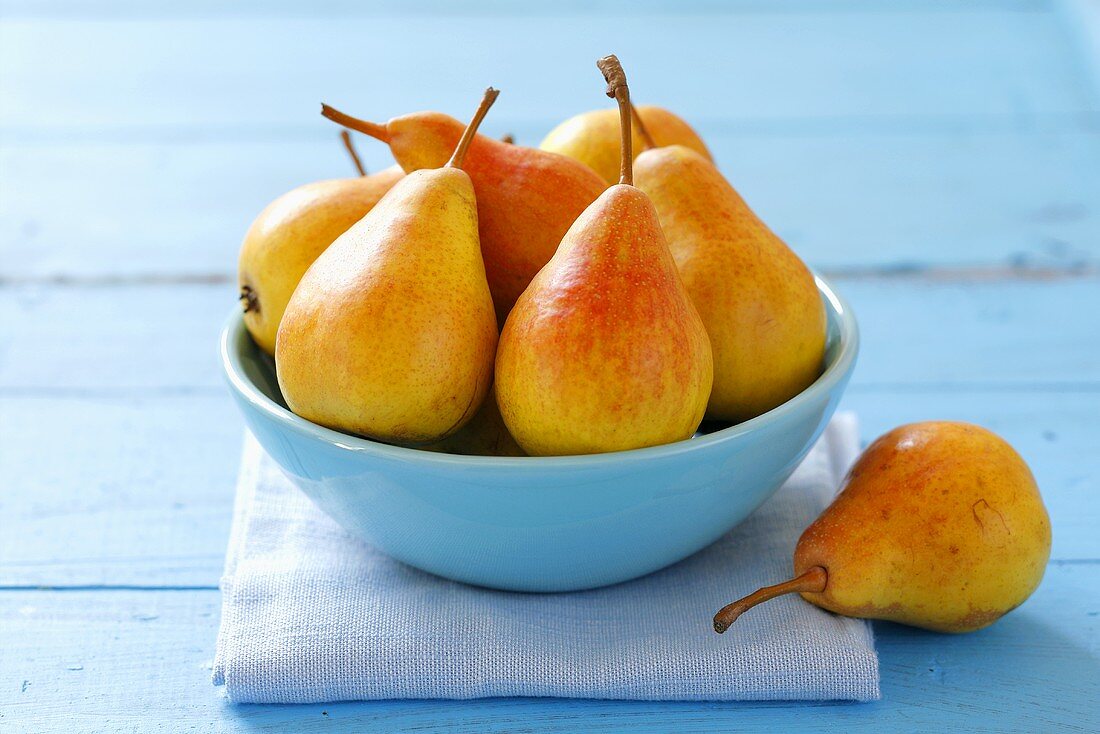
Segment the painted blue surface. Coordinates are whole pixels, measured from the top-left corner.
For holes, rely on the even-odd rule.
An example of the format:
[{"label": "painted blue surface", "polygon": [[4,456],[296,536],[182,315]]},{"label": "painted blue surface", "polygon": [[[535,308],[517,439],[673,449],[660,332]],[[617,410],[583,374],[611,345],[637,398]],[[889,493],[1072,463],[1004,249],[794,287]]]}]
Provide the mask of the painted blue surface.
[{"label": "painted blue surface", "polygon": [[401,561],[443,577],[492,588],[530,592],[576,591],[623,582],[664,568],[708,546],[746,518],[782,485],[817,440],[837,407],[857,361],[859,336],[854,313],[839,293],[824,280],[818,281],[829,322],[824,371],[817,381],[789,401],[756,418],[680,442],[624,452],[578,457],[506,457],[460,456],[390,446],[324,428],[292,414],[285,406],[269,361],[248,334],[239,312],[231,315],[219,342],[228,385],[254,436],[300,490],[348,530]]},{"label": "painted blue surface", "polygon": [[[1100,428],[1100,206],[1100,17],[1095,0],[966,2],[843,0],[636,2],[566,0],[550,5],[440,2],[198,3],[170,6],[115,0],[89,4],[50,0],[0,0],[0,487],[0,731],[535,731],[1100,731],[1100,542],[1097,538]],[[226,544],[242,424],[225,393],[209,346],[234,295],[231,279],[239,236],[267,199],[304,180],[350,173],[332,134],[315,113],[320,98],[369,117],[433,106],[462,116],[487,83],[505,90],[486,127],[530,143],[568,114],[606,104],[592,59],[613,50],[626,62],[635,94],[684,113],[711,143],[721,167],[764,217],[853,301],[866,337],[844,406],[859,411],[867,440],[901,422],[938,417],[977,421],[1003,434],[1032,465],[1052,516],[1055,546],[1044,582],[1032,599],[989,630],[956,638],[876,624],[885,698],[874,705],[665,704],[551,700],[403,701],[294,707],[232,707],[208,684],[220,606],[217,585]],[[383,148],[363,142],[362,152],[373,169],[388,164]]]}]

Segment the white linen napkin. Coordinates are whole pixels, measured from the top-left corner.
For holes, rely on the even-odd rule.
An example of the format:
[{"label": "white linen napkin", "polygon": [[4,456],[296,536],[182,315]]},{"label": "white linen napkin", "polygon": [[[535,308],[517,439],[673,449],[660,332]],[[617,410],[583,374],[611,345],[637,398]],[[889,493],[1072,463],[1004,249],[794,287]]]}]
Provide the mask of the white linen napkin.
[{"label": "white linen napkin", "polygon": [[233,525],[222,586],[223,608],[213,678],[232,702],[295,703],[377,699],[524,696],[664,700],[871,700],[879,698],[877,657],[868,623],[829,614],[794,596],[779,598],[750,611],[721,637],[711,630],[712,613],[734,598],[790,576],[792,551],[799,535],[828,502],[858,451],[858,432],[854,415],[837,415],[801,466],[769,502],[718,542],[682,562],[638,580],[598,590],[558,594],[528,594],[493,591],[449,581],[406,566],[344,531],[293,487],[250,435],[246,438]]}]

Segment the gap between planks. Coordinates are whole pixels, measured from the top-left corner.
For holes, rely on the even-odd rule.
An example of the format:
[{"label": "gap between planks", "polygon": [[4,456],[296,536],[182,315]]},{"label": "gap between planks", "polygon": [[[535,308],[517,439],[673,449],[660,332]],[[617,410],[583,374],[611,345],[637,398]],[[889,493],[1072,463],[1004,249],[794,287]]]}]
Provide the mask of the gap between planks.
[{"label": "gap between planks", "polygon": [[[77,584],[71,585],[29,584],[0,585],[0,593],[9,592],[94,592],[192,592],[220,591],[220,586],[207,584],[193,585],[121,584]],[[1047,568],[1059,568],[1083,566],[1100,566],[1100,559],[1049,559]]]}]

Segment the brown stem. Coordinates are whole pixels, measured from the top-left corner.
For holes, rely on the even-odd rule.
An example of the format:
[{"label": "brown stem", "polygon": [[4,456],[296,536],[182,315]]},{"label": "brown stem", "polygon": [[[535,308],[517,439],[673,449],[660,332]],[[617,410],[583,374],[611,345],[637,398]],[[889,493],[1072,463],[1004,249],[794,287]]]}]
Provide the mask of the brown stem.
[{"label": "brown stem", "polygon": [[827,570],[819,565],[811,568],[801,575],[785,582],[759,589],[751,594],[724,607],[714,616],[713,625],[716,632],[721,634],[742,614],[749,609],[761,603],[785,594],[809,592],[819,593],[825,590],[828,578]]},{"label": "brown stem", "polygon": [[390,139],[389,133],[385,125],[367,121],[352,117],[322,102],[322,115],[327,118],[345,127],[365,134],[388,144]]},{"label": "brown stem", "polygon": [[490,87],[485,90],[483,98],[470,122],[467,126],[450,159],[445,167],[461,168],[470,145],[477,133],[477,130],[485,116],[499,95],[499,90]]},{"label": "brown stem", "polygon": [[241,302],[244,313],[255,312],[260,312],[259,300],[253,289],[248,285],[242,285],[240,289],[239,301]]},{"label": "brown stem", "polygon": [[501,142],[508,144],[515,144],[515,136],[510,133],[501,136]]},{"label": "brown stem", "polygon": [[603,74],[607,85],[606,95],[615,99],[618,103],[620,114],[621,160],[621,171],[620,184],[633,185],[633,179],[632,164],[633,160],[632,145],[632,134],[629,93],[625,73],[619,61],[615,55],[609,55],[597,61],[597,66]]},{"label": "brown stem", "polygon": [[356,169],[361,177],[366,176],[366,171],[356,150],[348,130],[344,129],[340,134],[344,145]]},{"label": "brown stem", "polygon": [[633,120],[638,129],[641,138],[646,150],[658,147],[648,130],[640,114],[635,106],[631,102],[631,111]]}]

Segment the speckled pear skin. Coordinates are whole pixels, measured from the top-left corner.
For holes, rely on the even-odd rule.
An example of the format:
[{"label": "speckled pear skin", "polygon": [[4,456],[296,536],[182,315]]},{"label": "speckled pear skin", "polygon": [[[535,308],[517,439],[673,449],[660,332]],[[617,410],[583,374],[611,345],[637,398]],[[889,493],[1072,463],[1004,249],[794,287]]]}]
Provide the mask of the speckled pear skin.
[{"label": "speckled pear skin", "polygon": [[[610,184],[619,181],[621,160],[620,147],[620,121],[618,112],[613,109],[601,109],[580,114],[566,120],[553,129],[540,144],[540,148],[568,156],[587,165]],[[657,146],[683,145],[694,150],[708,160],[712,160],[706,145],[688,123],[670,111],[659,107],[643,105],[635,108]],[[643,150],[642,137],[632,120],[632,135],[635,158]]]},{"label": "speckled pear skin", "polygon": [[244,239],[239,257],[238,278],[241,289],[247,288],[255,300],[244,315],[245,324],[259,346],[269,354],[274,355],[277,330],[288,302],[302,276],[319,255],[338,237],[370,211],[404,174],[400,167],[394,166],[367,176],[314,182],[297,188],[281,196],[268,205],[254,221]]},{"label": "speckled pear skin", "polygon": [[817,565],[826,568],[829,578],[824,592],[801,594],[807,601],[840,614],[892,621],[942,632],[959,633],[985,628],[1027,599],[1040,583],[1050,554],[1051,524],[1031,471],[1010,445],[985,428],[958,422],[927,422],[900,426],[872,443],[852,468],[837,499],[802,535],[793,558],[796,576]]},{"label": "speckled pear skin", "polygon": [[464,171],[451,167],[409,173],[365,217],[327,248],[304,275],[288,306],[277,338],[276,359],[278,382],[289,407],[300,416],[321,425],[392,443],[414,444],[440,440],[460,429],[477,411],[489,390],[498,330],[479,249],[476,207],[472,183]]},{"label": "speckled pear skin", "polygon": [[[586,166],[568,157],[524,146],[506,143],[479,134],[472,143],[463,166],[473,182],[477,197],[480,238],[488,281],[497,309],[498,321],[502,324],[516,300],[539,270],[548,262],[570,225],[607,187],[606,182]],[[442,166],[449,158],[465,127],[462,122],[441,113],[421,112],[392,119],[386,125],[394,158],[407,171]]]},{"label": "speckled pear skin", "polygon": [[571,227],[551,261],[543,268],[518,300],[502,332],[496,363],[496,393],[506,426],[522,448],[531,455],[566,455],[600,453],[652,446],[690,438],[702,419],[712,382],[711,350],[705,329],[682,284],[662,234],[656,212],[646,196],[634,186],[616,184],[599,197]]},{"label": "speckled pear skin", "polygon": [[707,419],[738,422],[753,418],[787,401],[815,381],[822,369],[826,339],[825,309],[811,272],[792,250],[761,221],[709,160],[688,148],[676,145],[646,150],[634,161],[635,184],[649,196],[658,212],[667,241],[685,285],[706,326],[714,353],[714,385],[707,411]]}]

